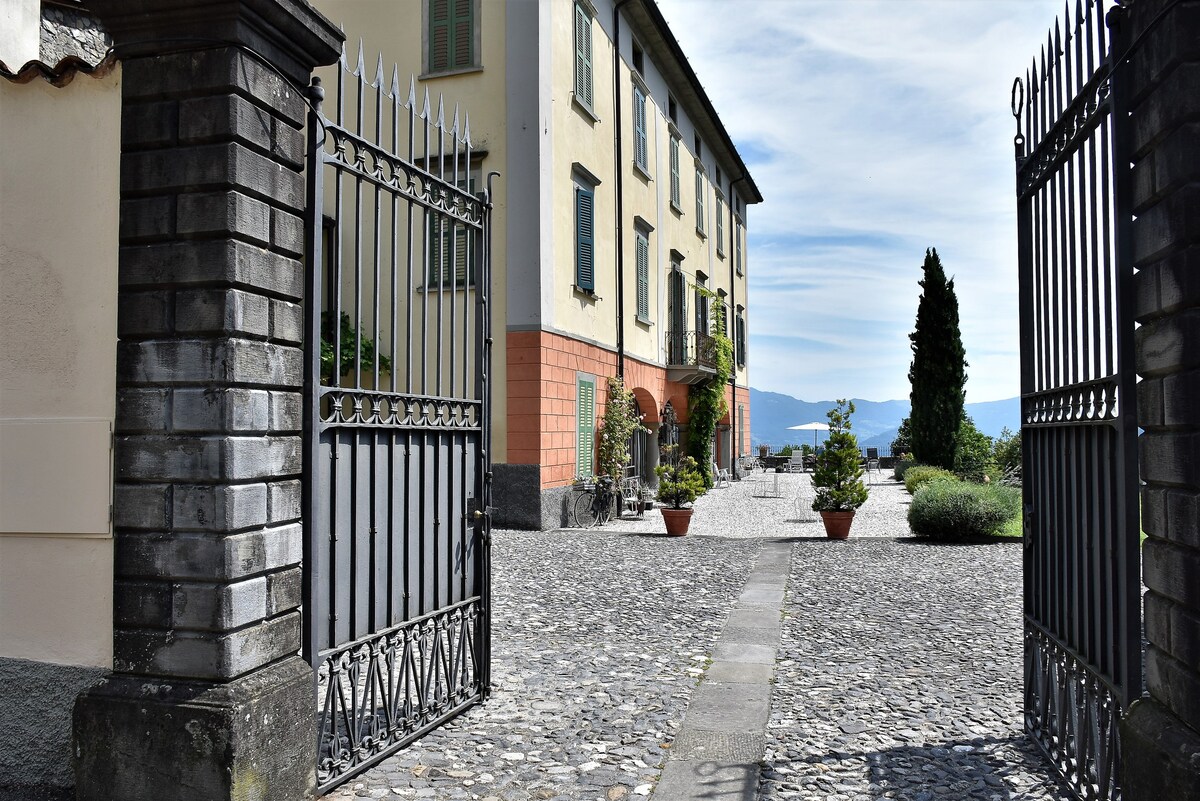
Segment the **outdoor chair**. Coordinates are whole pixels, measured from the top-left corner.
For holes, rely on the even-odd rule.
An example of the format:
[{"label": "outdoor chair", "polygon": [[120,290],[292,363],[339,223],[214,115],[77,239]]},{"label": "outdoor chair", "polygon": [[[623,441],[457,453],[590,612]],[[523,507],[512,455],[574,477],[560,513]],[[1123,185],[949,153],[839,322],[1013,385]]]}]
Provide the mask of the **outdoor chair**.
[{"label": "outdoor chair", "polygon": [[793,451],[787,466],[787,472],[804,472],[805,468],[804,455],[799,451]]},{"label": "outdoor chair", "polygon": [[873,472],[879,472],[880,468],[879,449],[869,446],[866,450],[865,467],[868,477],[869,483],[874,483]]},{"label": "outdoor chair", "polygon": [[728,468],[720,468],[715,461],[712,464],[712,473],[714,481],[714,488],[727,487],[731,486],[731,478]]}]

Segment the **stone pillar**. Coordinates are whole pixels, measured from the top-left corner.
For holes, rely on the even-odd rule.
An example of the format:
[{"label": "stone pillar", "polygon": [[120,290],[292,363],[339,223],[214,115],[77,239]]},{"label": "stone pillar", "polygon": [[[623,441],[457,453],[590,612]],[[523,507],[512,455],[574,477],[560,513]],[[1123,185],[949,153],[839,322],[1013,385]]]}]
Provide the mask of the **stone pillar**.
[{"label": "stone pillar", "polygon": [[77,798],[134,801],[306,798],[315,785],[314,679],[300,651],[303,535],[301,524],[304,141],[304,87],[313,68],[336,60],[342,35],[303,0],[88,0],[112,36],[122,63],[123,102],[114,512],[115,542],[114,673],[77,699],[74,725]]},{"label": "stone pillar", "polygon": [[1128,9],[1129,41],[1145,33],[1131,54],[1128,71],[1134,175],[1133,244],[1136,270],[1137,370],[1140,375],[1138,424],[1144,431],[1140,445],[1144,529],[1148,536],[1143,548],[1143,579],[1146,586],[1145,613],[1147,698],[1135,703],[1123,722],[1123,797],[1129,801],[1165,799],[1200,799],[1200,158],[1200,1],[1139,0]]}]

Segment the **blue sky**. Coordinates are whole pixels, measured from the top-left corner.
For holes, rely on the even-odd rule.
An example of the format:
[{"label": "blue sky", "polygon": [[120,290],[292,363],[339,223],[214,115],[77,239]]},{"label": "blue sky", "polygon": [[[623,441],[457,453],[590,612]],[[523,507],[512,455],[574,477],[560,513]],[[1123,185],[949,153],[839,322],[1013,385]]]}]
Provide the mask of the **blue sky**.
[{"label": "blue sky", "polygon": [[749,211],[750,385],[812,401],[848,396],[882,400],[908,397],[909,334],[914,324],[925,248],[936,247],[947,273],[955,278],[968,371],[967,400],[975,403],[1019,394],[1013,133],[1010,99],[1013,78],[1025,70],[1065,6],[1057,0],[657,0],[767,201]]}]

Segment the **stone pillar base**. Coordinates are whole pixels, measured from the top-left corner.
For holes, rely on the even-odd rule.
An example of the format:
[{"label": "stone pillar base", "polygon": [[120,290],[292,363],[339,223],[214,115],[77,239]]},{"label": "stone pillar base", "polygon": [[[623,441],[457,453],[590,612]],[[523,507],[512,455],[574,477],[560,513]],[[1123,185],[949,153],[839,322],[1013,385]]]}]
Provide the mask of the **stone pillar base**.
[{"label": "stone pillar base", "polygon": [[1200,736],[1157,702],[1148,698],[1134,702],[1121,724],[1122,750],[1122,797],[1127,801],[1200,800]]},{"label": "stone pillar base", "polygon": [[75,772],[78,801],[244,801],[298,801],[312,797],[315,786],[315,708],[313,671],[299,656],[290,658],[223,684],[113,674],[78,697],[74,714]]}]

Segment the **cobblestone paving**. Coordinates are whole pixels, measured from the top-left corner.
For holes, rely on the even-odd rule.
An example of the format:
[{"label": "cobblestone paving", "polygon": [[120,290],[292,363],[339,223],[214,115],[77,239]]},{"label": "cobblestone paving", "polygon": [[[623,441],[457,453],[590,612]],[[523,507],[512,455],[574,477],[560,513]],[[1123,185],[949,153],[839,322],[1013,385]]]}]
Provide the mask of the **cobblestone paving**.
[{"label": "cobblestone paving", "polygon": [[1067,791],[1046,776],[1044,764],[1021,732],[1021,569],[1019,544],[938,545],[912,540],[852,540],[842,543],[812,541],[795,544],[759,800],[800,799],[843,801],[907,800],[1052,801],[1071,798]]},{"label": "cobblestone paving", "polygon": [[906,494],[897,483],[876,484],[846,543],[825,542],[819,523],[804,521],[796,511],[806,476],[781,475],[781,499],[756,498],[766,484],[743,481],[702,497],[689,536],[677,540],[650,534],[664,529],[656,512],[597,531],[495,532],[494,697],[329,795],[330,800],[356,797],[568,801],[634,801],[651,793],[710,651],[767,535],[797,539],[758,800],[862,801],[892,798],[908,801],[1066,801],[1069,793],[1047,778],[1044,765],[1021,734],[1020,547],[1015,543],[957,546],[922,543],[907,537]]},{"label": "cobblestone paving", "polygon": [[614,801],[648,795],[658,776],[666,747],[673,739],[708,655],[761,547],[758,541],[691,537],[681,538],[579,530],[543,533],[497,531],[494,537],[493,698],[327,796],[331,800],[357,797],[463,799],[557,799]]}]

